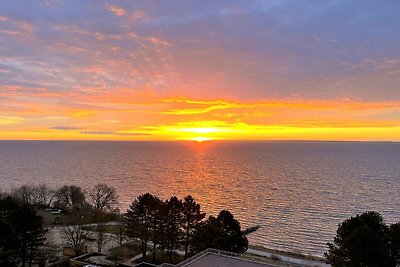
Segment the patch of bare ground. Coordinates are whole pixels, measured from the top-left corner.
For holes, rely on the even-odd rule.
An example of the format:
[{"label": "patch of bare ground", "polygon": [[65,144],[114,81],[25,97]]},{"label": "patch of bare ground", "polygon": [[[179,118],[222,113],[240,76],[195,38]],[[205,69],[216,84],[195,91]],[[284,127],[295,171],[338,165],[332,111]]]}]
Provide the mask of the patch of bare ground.
[{"label": "patch of bare ground", "polygon": [[269,253],[276,254],[279,258],[279,255],[282,255],[300,259],[304,259],[311,260],[320,261],[324,262],[326,260],[322,257],[314,256],[315,255],[303,254],[294,252],[279,250],[266,248],[264,247],[251,245],[251,246],[248,247],[257,250],[264,251]]}]

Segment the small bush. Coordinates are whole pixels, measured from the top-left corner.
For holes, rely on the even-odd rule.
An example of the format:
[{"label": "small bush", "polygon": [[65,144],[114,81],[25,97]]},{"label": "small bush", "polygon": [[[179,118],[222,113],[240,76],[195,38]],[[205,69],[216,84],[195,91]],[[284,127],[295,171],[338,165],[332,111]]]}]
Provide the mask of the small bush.
[{"label": "small bush", "polygon": [[271,255],[271,257],[270,258],[275,261],[281,261],[281,258],[279,256],[275,255]]}]

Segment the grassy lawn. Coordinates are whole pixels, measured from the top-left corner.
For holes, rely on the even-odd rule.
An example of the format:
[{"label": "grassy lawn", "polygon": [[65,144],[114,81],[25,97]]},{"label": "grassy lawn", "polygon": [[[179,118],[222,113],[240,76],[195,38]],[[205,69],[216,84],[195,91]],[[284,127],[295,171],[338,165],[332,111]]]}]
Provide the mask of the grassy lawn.
[{"label": "grassy lawn", "polygon": [[65,213],[57,214],[52,214],[52,213],[42,209],[38,209],[37,213],[44,218],[44,227],[48,227],[55,224],[56,220],[56,218],[59,218],[59,224],[63,225],[72,223],[70,216],[66,215]]},{"label": "grassy lawn", "polygon": [[[102,231],[106,233],[113,234],[119,234],[119,226],[117,225],[106,225],[102,226]],[[97,227],[93,225],[89,225],[91,226],[83,226],[83,229],[87,231],[97,231]]]},{"label": "grassy lawn", "polygon": [[141,253],[141,246],[139,242],[131,242],[126,244],[125,244],[122,246],[113,248],[109,250],[111,256],[123,258],[131,258]]},{"label": "grassy lawn", "polygon": [[[59,214],[54,214],[44,209],[37,209],[37,213],[44,218],[44,226],[47,227],[57,224],[60,225],[73,225],[78,223],[85,224],[90,224],[95,222],[93,217],[92,210],[85,208],[87,209],[82,209],[78,211],[66,212],[62,212]],[[113,233],[117,233],[117,226],[111,226],[106,232]],[[108,218],[109,221],[115,220],[115,215],[105,214],[103,218]],[[87,230],[95,231],[94,226],[93,228],[87,227],[86,231]]]}]

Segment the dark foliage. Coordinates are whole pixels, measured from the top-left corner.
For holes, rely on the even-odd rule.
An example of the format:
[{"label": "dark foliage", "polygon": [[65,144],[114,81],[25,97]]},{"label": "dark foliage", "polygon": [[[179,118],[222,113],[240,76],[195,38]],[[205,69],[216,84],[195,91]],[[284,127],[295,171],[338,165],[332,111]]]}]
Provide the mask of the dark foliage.
[{"label": "dark foliage", "polygon": [[72,185],[65,185],[60,188],[57,191],[55,195],[57,200],[57,205],[55,206],[58,206],[62,208],[73,209],[78,208],[84,204],[85,204],[85,195],[83,191],[80,187]]},{"label": "dark foliage", "polygon": [[165,234],[165,239],[166,249],[167,249],[170,262],[172,262],[172,256],[175,249],[179,248],[180,243],[182,239],[182,228],[181,228],[183,221],[183,206],[182,201],[175,196],[174,196],[167,200],[166,203],[167,215],[165,219],[165,224],[164,228]]},{"label": "dark foliage", "polygon": [[242,235],[240,224],[233,216],[229,211],[224,210],[220,212],[217,218],[211,216],[203,223],[198,227],[194,234],[192,242],[192,248],[193,252],[197,253],[203,250],[208,248],[212,248],[224,250],[238,253],[242,253],[246,251],[248,247],[248,241],[246,237]]},{"label": "dark foliage", "polygon": [[176,249],[185,249],[185,256],[191,253],[200,251],[207,248],[216,248],[241,253],[247,250],[248,242],[245,236],[242,235],[239,222],[233,218],[233,215],[227,211],[221,211],[217,218],[212,216],[204,222],[202,221],[206,214],[201,212],[200,207],[191,196],[187,196],[183,201],[174,196],[167,200],[163,201],[153,195],[147,193],[140,196],[133,201],[126,215],[127,225],[128,223],[127,231],[130,235],[140,239],[142,244],[141,249],[144,257],[148,248],[148,244],[152,243],[153,262],[155,262],[157,252],[160,252],[164,260],[172,262]]},{"label": "dark foliage", "polygon": [[196,203],[194,199],[190,196],[186,196],[184,200],[182,210],[183,216],[182,220],[183,236],[183,242],[185,254],[185,259],[187,256],[189,251],[189,247],[195,231],[197,226],[205,217],[205,213],[202,213],[200,209],[200,205]]},{"label": "dark foliage", "polygon": [[149,193],[147,193],[136,198],[130,206],[126,214],[126,218],[128,225],[127,233],[134,237],[139,238],[141,242],[142,256],[146,257],[147,246],[149,241],[150,235],[151,220],[151,216],[153,204],[155,197]]},{"label": "dark foliage", "polygon": [[396,255],[398,255],[398,240],[399,231],[396,225],[389,227],[384,223],[382,216],[378,213],[370,211],[350,218],[339,224],[337,234],[334,239],[334,243],[328,243],[329,250],[325,254],[328,263],[335,267],[343,266],[356,267],[360,266],[371,267],[385,266],[387,267],[396,266]]},{"label": "dark foliage", "polygon": [[40,260],[42,255],[42,247],[44,243],[46,230],[43,227],[43,218],[37,215],[36,211],[32,205],[22,202],[17,201],[11,197],[0,199],[0,266],[13,266],[16,264],[20,264],[24,267],[27,263],[30,266]]},{"label": "dark foliage", "polygon": [[398,223],[390,225],[390,241],[391,249],[393,253],[393,257],[394,257],[398,266],[400,266],[400,222],[398,222]]}]

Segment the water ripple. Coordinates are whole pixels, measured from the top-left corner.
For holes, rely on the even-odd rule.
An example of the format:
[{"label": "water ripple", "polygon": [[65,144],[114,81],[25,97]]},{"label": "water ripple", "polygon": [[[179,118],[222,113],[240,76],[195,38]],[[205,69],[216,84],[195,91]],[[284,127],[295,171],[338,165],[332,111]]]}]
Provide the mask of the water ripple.
[{"label": "water ripple", "polygon": [[174,195],[181,197],[192,194],[208,214],[215,214],[222,209],[230,209],[242,223],[243,227],[261,225],[260,229],[248,237],[252,244],[304,253],[322,255],[326,248],[326,242],[331,241],[340,222],[354,214],[369,210],[375,210],[381,213],[388,222],[400,221],[400,143],[372,143],[264,142],[232,143],[226,142],[201,144],[157,142],[29,142],[0,141],[0,187],[4,189],[28,183],[44,183],[54,187],[66,184],[75,184],[88,188],[101,181],[114,186],[120,194],[122,209],[126,209],[135,197],[148,191],[164,198]]}]

